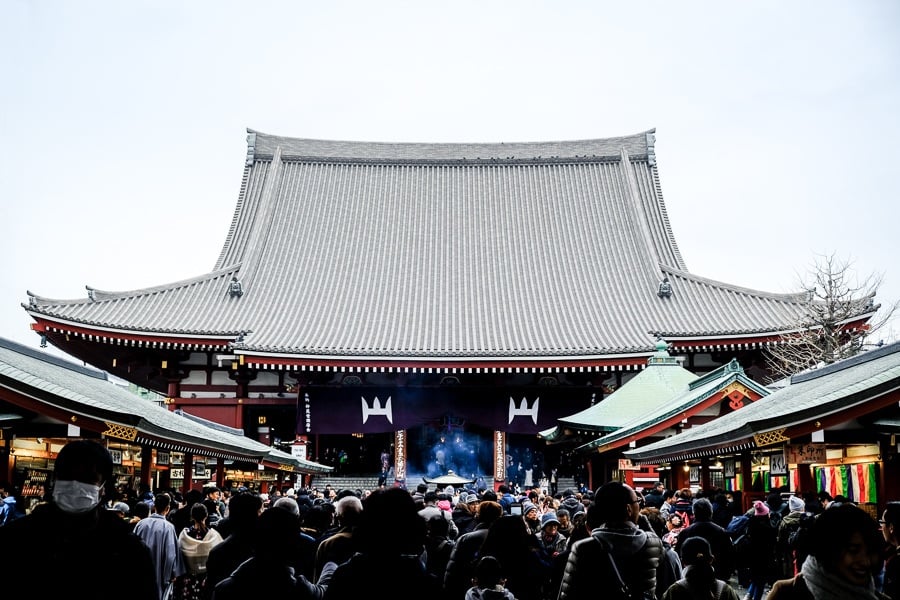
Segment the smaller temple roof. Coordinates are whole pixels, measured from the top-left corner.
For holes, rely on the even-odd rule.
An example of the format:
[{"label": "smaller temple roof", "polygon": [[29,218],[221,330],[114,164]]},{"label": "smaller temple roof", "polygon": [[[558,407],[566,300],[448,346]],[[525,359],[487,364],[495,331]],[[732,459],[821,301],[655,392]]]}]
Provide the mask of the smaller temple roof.
[{"label": "smaller temple roof", "polygon": [[768,395],[770,391],[747,376],[735,358],[730,362],[692,381],[681,394],[658,406],[654,409],[633,419],[614,432],[596,439],[577,448],[577,450],[590,450],[598,448],[602,451],[621,446],[631,437],[647,431],[676,417],[685,418],[701,410],[707,402],[718,397],[728,386],[737,383],[763,397]]},{"label": "smaller temple roof", "polygon": [[331,471],[331,467],[297,459],[288,455],[289,461],[271,447],[222,426],[191,416],[172,412],[111,382],[105,372],[87,368],[0,337],[0,399],[41,414],[48,412],[88,430],[98,431],[108,437],[168,450],[193,452],[202,455],[248,462],[270,461],[278,465],[289,465],[298,471],[310,473]]},{"label": "smaller temple roof", "polygon": [[830,421],[841,424],[849,419],[848,412],[872,403],[871,410],[897,403],[900,386],[900,342],[875,350],[868,351],[820,369],[793,376],[788,385],[741,409],[642,448],[626,451],[625,455],[637,462],[654,463],[688,459],[768,445],[774,440],[781,442],[790,441],[789,428],[825,429]]},{"label": "smaller temple roof", "polygon": [[699,376],[683,368],[680,360],[669,355],[666,343],[660,340],[656,345],[656,351],[647,361],[647,367],[620,388],[593,406],[572,415],[559,420],[557,427],[540,433],[540,436],[551,440],[559,436],[561,431],[567,428],[600,432],[612,432],[624,426],[640,416],[669,404],[672,398],[682,393],[690,382],[695,380]]}]

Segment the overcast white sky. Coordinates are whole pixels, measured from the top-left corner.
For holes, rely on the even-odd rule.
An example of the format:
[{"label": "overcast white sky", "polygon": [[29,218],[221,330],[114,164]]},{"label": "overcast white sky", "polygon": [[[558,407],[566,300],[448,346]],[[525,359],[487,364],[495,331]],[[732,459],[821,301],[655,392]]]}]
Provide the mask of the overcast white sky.
[{"label": "overcast white sky", "polygon": [[657,128],[657,156],[663,193],[676,238],[690,272],[721,281],[770,292],[791,292],[819,254],[834,254],[853,263],[859,275],[882,274],[879,300],[889,304],[900,298],[897,161],[900,132],[900,4],[894,1],[614,2],[394,2],[35,1],[5,0],[0,21],[0,178],[2,182],[0,336],[38,346],[25,310],[26,290],[51,298],[82,298],[87,285],[108,291],[124,291],[189,278],[211,270],[224,241],[239,192],[248,128],[285,136],[364,141],[445,142],[545,141],[608,137]]}]

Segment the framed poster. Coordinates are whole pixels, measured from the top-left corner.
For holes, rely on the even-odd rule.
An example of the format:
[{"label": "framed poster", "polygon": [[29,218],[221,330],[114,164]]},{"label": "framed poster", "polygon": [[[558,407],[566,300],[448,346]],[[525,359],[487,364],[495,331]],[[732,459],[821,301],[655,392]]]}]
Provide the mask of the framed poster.
[{"label": "framed poster", "polygon": [[700,483],[700,466],[696,465],[691,465],[689,472],[689,483]]},{"label": "framed poster", "polygon": [[784,451],[769,456],[769,461],[770,475],[780,476],[783,475],[787,475],[788,471]]},{"label": "framed poster", "polygon": [[157,457],[156,464],[162,466],[169,465],[170,461],[170,457],[169,452],[157,451]]},{"label": "framed poster", "polygon": [[736,475],[736,461],[733,459],[725,459],[723,462],[723,474],[724,478],[734,478]]},{"label": "framed poster", "polygon": [[109,449],[109,452],[112,458],[113,465],[122,465],[122,454],[121,450],[115,449]]}]

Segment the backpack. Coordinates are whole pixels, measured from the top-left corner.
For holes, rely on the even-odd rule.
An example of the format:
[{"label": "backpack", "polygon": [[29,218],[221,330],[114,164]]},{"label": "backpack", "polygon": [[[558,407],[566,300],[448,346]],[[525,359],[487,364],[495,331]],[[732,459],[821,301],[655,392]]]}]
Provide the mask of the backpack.
[{"label": "backpack", "polygon": [[691,525],[691,516],[685,511],[676,511],[674,514],[680,517],[682,522],[682,528],[685,528]]},{"label": "backpack", "polygon": [[740,537],[746,534],[749,521],[749,516],[744,514],[733,517],[725,529],[733,541],[735,541]]},{"label": "backpack", "polygon": [[807,513],[801,516],[799,522],[796,527],[791,530],[787,537],[787,543],[788,547],[794,550],[805,551],[806,542],[808,538],[810,528],[816,516]]},{"label": "backpack", "polygon": [[[8,502],[0,499],[0,527],[24,515],[23,513],[17,510],[17,505],[14,501]],[[12,500],[11,495],[9,500]]]}]

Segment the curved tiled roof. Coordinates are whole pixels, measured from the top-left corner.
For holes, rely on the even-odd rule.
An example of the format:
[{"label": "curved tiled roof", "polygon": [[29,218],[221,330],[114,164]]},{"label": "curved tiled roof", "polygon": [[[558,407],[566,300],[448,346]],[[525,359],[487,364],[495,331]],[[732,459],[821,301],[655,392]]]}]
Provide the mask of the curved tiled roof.
[{"label": "curved tiled roof", "polygon": [[789,384],[742,408],[644,447],[623,453],[638,461],[664,461],[715,454],[725,448],[754,447],[754,435],[842,413],[855,406],[876,398],[885,397],[888,392],[900,390],[900,342],[875,350],[868,351],[820,369],[792,377]]},{"label": "curved tiled roof", "polygon": [[197,418],[175,413],[139,397],[127,390],[110,382],[104,372],[90,369],[0,338],[0,387],[18,392],[42,404],[54,407],[76,416],[88,417],[105,422],[108,426],[134,429],[136,436],[135,443],[148,444],[155,447],[197,452],[202,455],[256,462],[265,460],[294,467],[299,471],[313,473],[330,471],[331,467],[293,458],[258,441]]},{"label": "curved tiled roof", "polygon": [[771,391],[747,377],[737,361],[733,358],[732,361],[690,382],[681,394],[674,397],[667,397],[665,401],[629,421],[616,430],[579,447],[577,450],[587,450],[600,447],[604,448],[613,447],[632,436],[639,435],[652,427],[676,416],[685,416],[703,402],[716,395],[734,381],[750,389],[761,397],[768,395]]},{"label": "curved tiled roof", "polygon": [[[232,336],[236,352],[273,356],[452,359],[605,357],[652,352],[657,336],[718,337],[785,332],[803,311],[800,297],[744,289],[691,275],[683,262],[670,227],[657,175],[653,130],[616,138],[557,142],[482,144],[431,144],[344,142],[280,137],[250,131],[244,175],[234,217],[214,270],[190,280],[132,292],[112,293],[89,289],[88,299],[57,301],[32,295],[26,308],[33,316],[113,332],[137,332],[174,336]],[[657,295],[663,276],[673,285],[671,297]],[[241,282],[242,295],[229,294],[232,276]]]},{"label": "curved tiled roof", "polygon": [[699,376],[682,367],[680,361],[669,356],[668,352],[658,347],[657,352],[647,360],[647,367],[618,389],[598,403],[582,411],[559,420],[560,428],[568,427],[583,430],[613,432],[625,426],[633,420],[662,406],[669,405],[672,399],[683,393],[691,382],[696,380]]}]

